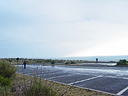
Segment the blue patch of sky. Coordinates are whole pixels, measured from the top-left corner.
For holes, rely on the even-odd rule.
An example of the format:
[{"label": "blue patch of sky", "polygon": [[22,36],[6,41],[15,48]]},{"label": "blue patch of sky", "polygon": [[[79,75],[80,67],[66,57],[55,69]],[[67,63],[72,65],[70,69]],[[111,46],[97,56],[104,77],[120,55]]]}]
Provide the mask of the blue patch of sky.
[{"label": "blue patch of sky", "polygon": [[17,41],[11,40],[12,41],[8,40],[2,40],[4,41],[0,41],[0,49],[1,55],[0,53],[0,58],[14,58],[18,57],[23,58],[43,58],[58,57],[56,56],[57,54],[58,53],[54,52],[53,48],[46,44],[46,45],[42,43],[34,42],[29,42],[21,41],[15,40]]},{"label": "blue patch of sky", "polygon": [[8,11],[1,10],[3,11],[0,11],[0,28],[4,28],[3,29],[6,27],[11,27],[9,26],[13,27],[12,26],[14,27],[20,25],[24,25],[24,26],[32,23],[33,22],[35,21],[31,18],[26,16],[26,15],[20,13]]}]

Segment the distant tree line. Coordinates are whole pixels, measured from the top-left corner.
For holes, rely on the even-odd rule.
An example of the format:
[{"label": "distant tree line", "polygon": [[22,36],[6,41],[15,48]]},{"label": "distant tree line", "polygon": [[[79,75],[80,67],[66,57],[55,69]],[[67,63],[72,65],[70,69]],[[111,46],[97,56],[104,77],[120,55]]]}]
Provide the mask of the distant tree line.
[{"label": "distant tree line", "polygon": [[75,64],[76,62],[79,63],[83,63],[83,61],[81,60],[64,60],[50,59],[34,59],[20,58],[1,58],[0,61],[4,62],[2,61],[10,62],[12,64],[23,64],[23,63],[25,60],[27,64],[41,64],[45,63],[52,64],[58,63],[69,64]]},{"label": "distant tree line", "polygon": [[[12,64],[23,64],[24,60],[25,60],[27,64],[75,64],[78,63],[76,64],[81,63],[96,63],[95,58],[94,61],[80,60],[67,60],[59,59],[61,60],[55,59],[34,59],[24,58],[20,58],[16,57],[18,58],[0,58],[0,61],[4,61],[9,62]],[[99,61],[99,63],[118,63],[114,61],[109,61],[107,62],[103,61]],[[122,62],[121,60],[120,62]],[[118,64],[120,64],[119,62]]]}]

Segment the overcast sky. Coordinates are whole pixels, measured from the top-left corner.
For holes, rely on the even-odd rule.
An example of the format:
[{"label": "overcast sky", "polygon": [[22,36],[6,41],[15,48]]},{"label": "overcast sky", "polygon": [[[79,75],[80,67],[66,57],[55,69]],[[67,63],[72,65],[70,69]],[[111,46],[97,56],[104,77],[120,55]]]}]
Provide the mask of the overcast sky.
[{"label": "overcast sky", "polygon": [[0,0],[0,58],[18,57],[33,58],[49,58],[62,57],[89,56],[93,56],[124,55],[128,55],[128,0]]}]

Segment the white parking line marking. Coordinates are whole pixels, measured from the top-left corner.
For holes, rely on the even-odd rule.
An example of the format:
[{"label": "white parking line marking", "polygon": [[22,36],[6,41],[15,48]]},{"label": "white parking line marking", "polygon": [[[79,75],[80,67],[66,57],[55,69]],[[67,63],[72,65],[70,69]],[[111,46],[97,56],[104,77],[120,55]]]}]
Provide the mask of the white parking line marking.
[{"label": "white parking line marking", "polygon": [[[57,78],[63,77],[70,76],[74,75],[74,74],[64,75],[62,74],[60,75],[58,75],[54,77],[47,78],[47,80],[51,80]],[[75,74],[76,75],[80,73],[75,73]]]},{"label": "white parking line marking", "polygon": [[102,77],[101,75],[99,76],[98,76],[86,79],[83,80],[70,83],[68,84],[70,85],[82,82],[90,80],[97,78]]},{"label": "white parking line marking", "polygon": [[128,91],[128,86],[122,90],[115,95],[122,95],[127,89]]},{"label": "white parking line marking", "polygon": [[64,75],[60,76],[60,75],[53,77],[47,79],[50,80],[57,78],[69,76],[71,76],[75,74],[71,74],[69,75]]}]

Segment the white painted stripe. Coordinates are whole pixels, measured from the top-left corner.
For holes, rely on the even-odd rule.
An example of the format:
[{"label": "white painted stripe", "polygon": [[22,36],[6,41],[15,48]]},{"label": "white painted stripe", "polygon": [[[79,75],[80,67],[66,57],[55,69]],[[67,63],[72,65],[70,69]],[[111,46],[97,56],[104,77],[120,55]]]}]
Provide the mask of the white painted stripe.
[{"label": "white painted stripe", "polygon": [[90,80],[97,78],[102,77],[101,75],[99,76],[98,76],[86,79],[83,80],[70,83],[68,84],[70,85],[82,82]]},{"label": "white painted stripe", "polygon": [[[50,81],[63,84],[66,85],[73,86],[79,88],[86,89],[98,92],[109,94],[115,96],[117,95],[112,93],[107,92],[94,89],[83,87],[72,85],[71,85],[64,83],[56,81],[48,80],[49,81]],[[102,77],[102,76],[101,75],[101,77]]]},{"label": "white painted stripe", "polygon": [[51,80],[55,78],[57,78],[69,76],[80,74],[81,73],[75,73],[75,74],[63,75],[63,74],[55,76],[56,77],[51,77],[47,78],[47,80]]},{"label": "white painted stripe", "polygon": [[71,74],[69,75],[60,75],[62,76],[59,75],[54,77],[48,78],[46,79],[51,80],[57,78],[69,76],[71,76],[75,74]]},{"label": "white painted stripe", "polygon": [[128,91],[128,86],[122,90],[115,95],[122,95],[127,89]]},{"label": "white painted stripe", "polygon": [[61,72],[56,72],[58,73],[47,73],[37,74],[38,76],[42,75],[43,76],[47,75],[51,75],[51,76],[56,74],[56,76],[58,76],[62,75],[60,76],[65,75],[66,71],[64,74],[58,74]]}]

